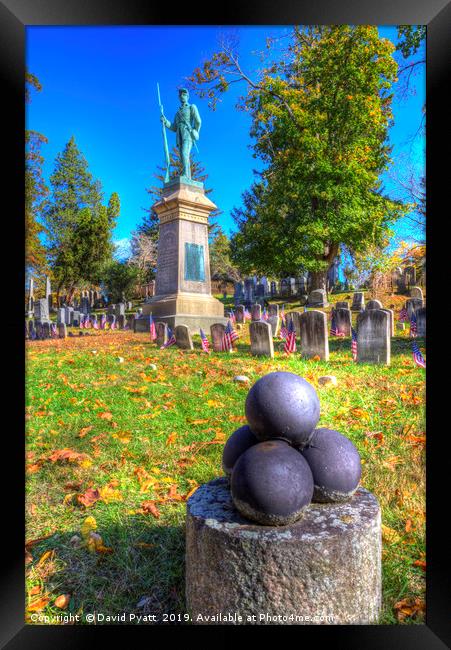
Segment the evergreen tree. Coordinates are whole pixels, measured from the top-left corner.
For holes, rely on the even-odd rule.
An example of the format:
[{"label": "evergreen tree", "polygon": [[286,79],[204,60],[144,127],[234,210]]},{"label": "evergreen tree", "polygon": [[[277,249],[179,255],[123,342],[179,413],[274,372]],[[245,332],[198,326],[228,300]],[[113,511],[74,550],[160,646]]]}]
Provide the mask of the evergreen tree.
[{"label": "evergreen tree", "polygon": [[100,182],[94,179],[89,171],[87,161],[79,150],[73,136],[59,155],[57,155],[54,171],[50,178],[52,194],[44,212],[45,221],[48,228],[49,252],[53,274],[57,282],[58,295],[63,286],[67,289],[69,302],[76,287],[80,283],[99,283],[103,266],[111,259],[113,250],[111,235],[120,211],[119,197],[116,193],[112,194],[107,207],[101,204],[103,198]]}]

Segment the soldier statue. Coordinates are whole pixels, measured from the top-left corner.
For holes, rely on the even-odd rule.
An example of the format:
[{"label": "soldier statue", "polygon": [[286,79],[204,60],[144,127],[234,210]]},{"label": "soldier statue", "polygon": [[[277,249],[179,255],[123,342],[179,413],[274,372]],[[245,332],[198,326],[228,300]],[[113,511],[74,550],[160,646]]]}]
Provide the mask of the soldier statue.
[{"label": "soldier statue", "polygon": [[179,94],[181,105],[176,114],[172,123],[161,113],[161,120],[164,126],[176,133],[176,145],[179,150],[183,167],[182,176],[191,179],[191,174],[190,155],[192,147],[199,138],[199,132],[201,124],[200,116],[197,107],[193,104],[188,103],[189,97],[189,93],[187,89],[181,87]]}]

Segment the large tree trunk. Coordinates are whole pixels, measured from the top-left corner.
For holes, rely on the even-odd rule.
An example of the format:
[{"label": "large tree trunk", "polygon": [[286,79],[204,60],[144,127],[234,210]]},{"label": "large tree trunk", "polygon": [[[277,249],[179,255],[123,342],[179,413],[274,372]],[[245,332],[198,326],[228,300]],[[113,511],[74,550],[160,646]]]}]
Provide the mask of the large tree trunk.
[{"label": "large tree trunk", "polygon": [[319,289],[324,289],[327,293],[327,271],[319,271],[310,273],[311,279],[311,291]]}]

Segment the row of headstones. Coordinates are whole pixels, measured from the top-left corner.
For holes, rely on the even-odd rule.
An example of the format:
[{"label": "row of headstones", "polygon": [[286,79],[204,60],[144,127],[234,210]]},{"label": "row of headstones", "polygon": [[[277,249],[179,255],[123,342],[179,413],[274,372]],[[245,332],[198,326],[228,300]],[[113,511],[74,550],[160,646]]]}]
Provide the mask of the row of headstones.
[{"label": "row of headstones", "polygon": [[[359,312],[356,325],[357,335],[357,361],[390,364],[391,337],[395,335],[394,326],[394,312],[390,309],[383,309],[379,301],[369,301],[366,310]],[[308,358],[316,356],[323,360],[329,360],[328,327],[327,314],[318,310],[312,310],[307,312],[287,312],[286,317],[288,322],[292,320],[297,335],[300,339],[301,353],[303,357]],[[267,322],[254,318],[250,324],[251,354],[273,357],[274,353],[273,339],[278,333],[279,323],[278,306],[274,305]],[[337,307],[333,310],[337,329],[346,336],[351,336],[352,312],[348,307]],[[426,337],[426,309],[421,307],[415,311],[417,322],[417,336]],[[213,327],[220,332],[217,351],[220,351],[220,343],[224,326],[216,324],[212,326],[213,349],[215,349],[213,333]],[[254,315],[258,315],[258,309],[254,309]]]},{"label": "row of headstones", "polygon": [[406,266],[403,270],[400,266],[394,270],[392,274],[392,278],[393,284],[397,287],[398,291],[403,292],[410,288],[414,287],[416,283],[416,270],[414,266]]},{"label": "row of headstones", "polygon": [[[86,317],[90,313],[82,310],[78,310],[72,307],[65,307],[57,309],[57,323],[64,323],[67,325],[78,326],[82,317]],[[125,317],[125,313],[126,309],[132,309],[132,303],[119,303],[115,305],[109,305],[107,312],[107,318],[108,322],[115,322],[115,319],[122,322]],[[111,318],[114,316],[114,320]]]}]

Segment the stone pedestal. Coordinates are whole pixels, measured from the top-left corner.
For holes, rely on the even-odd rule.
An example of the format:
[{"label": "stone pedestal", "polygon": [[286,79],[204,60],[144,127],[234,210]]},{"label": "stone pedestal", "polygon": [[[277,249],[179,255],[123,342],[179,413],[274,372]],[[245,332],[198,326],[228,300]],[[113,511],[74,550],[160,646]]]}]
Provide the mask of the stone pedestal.
[{"label": "stone pedestal", "polygon": [[173,329],[178,325],[183,324],[187,325],[192,333],[198,333],[199,328],[208,329],[214,323],[222,322],[226,324],[227,320],[224,316],[224,305],[211,295],[210,269],[208,239],[208,216],[217,206],[207,198],[201,183],[183,181],[178,178],[165,185],[162,199],[153,206],[160,219],[156,283],[156,295],[143,305],[143,315],[152,314],[154,320],[163,321]]},{"label": "stone pedestal", "polygon": [[[311,504],[297,523],[288,526],[276,527],[257,525],[242,517],[233,506],[227,478],[219,478],[201,486],[188,500],[186,528],[186,587],[187,607],[194,624],[367,624],[377,622],[381,604],[381,521],[380,510],[376,497],[360,487],[350,501],[339,504]],[[232,620],[218,620],[219,614]],[[206,619],[215,615],[217,620]]]}]

